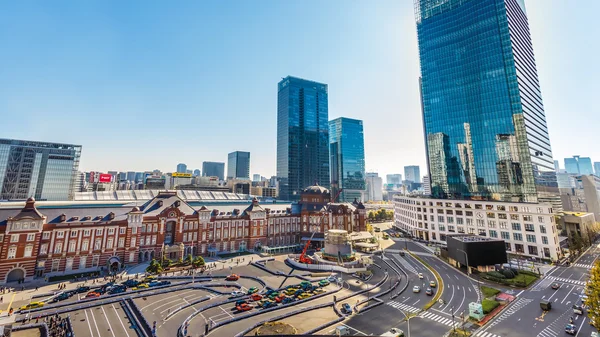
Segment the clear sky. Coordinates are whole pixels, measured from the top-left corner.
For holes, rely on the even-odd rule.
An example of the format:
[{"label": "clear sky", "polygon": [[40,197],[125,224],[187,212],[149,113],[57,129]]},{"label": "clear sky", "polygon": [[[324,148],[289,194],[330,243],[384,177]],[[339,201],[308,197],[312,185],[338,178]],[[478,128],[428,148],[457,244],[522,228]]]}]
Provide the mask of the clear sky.
[{"label": "clear sky", "polygon": [[[7,1],[0,3],[0,137],[83,144],[81,170],[152,170],[175,171],[177,163],[184,162],[190,169],[201,168],[202,161],[226,161],[228,151],[251,151],[251,174],[275,175],[277,82],[283,77],[292,75],[329,84],[329,111],[331,119],[341,116],[364,119],[366,162],[367,170],[381,173],[403,173],[403,165],[419,164],[425,172],[425,159],[418,88],[419,64],[412,0],[357,1],[353,0],[156,1]],[[555,160],[579,153],[600,162],[599,132],[600,114],[599,24],[600,1],[593,0],[551,0],[526,0],[544,102]]]}]

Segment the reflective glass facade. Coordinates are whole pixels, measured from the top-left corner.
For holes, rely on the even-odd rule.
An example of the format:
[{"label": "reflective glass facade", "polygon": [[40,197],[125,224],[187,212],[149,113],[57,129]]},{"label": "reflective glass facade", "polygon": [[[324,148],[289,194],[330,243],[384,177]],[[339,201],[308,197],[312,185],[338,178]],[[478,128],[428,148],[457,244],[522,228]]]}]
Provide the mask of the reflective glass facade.
[{"label": "reflective glass facade", "polygon": [[421,90],[424,127],[432,195],[439,198],[498,200],[521,202],[558,201],[558,192],[551,150],[524,3],[520,0],[415,0],[415,5],[421,69]]},{"label": "reflective glass facade", "polygon": [[594,174],[594,170],[593,168],[591,159],[588,157],[573,156],[572,158],[564,158],[565,167],[566,171],[571,174],[583,175],[587,175]]},{"label": "reflective glass facade", "polygon": [[236,151],[228,154],[227,178],[229,179],[231,178],[250,179],[250,153],[248,152]]},{"label": "reflective glass facade", "polygon": [[74,186],[78,171],[81,152],[81,146],[75,145],[5,139],[0,139],[0,200],[18,200],[33,197],[39,200],[59,201],[72,200],[74,195]]},{"label": "reflective glass facade", "polygon": [[224,180],[224,175],[225,163],[217,162],[203,162],[202,167],[202,175],[205,176],[217,176],[220,180]]},{"label": "reflective glass facade", "polygon": [[342,117],[329,122],[329,140],[330,166],[332,198],[342,189],[342,191],[336,201],[340,202],[364,201],[366,191],[363,121]]},{"label": "reflective glass facade", "polygon": [[327,188],[330,184],[329,157],[328,97],[328,86],[324,84],[289,76],[278,82],[277,131],[277,176],[279,180],[279,199],[286,200],[298,200],[303,189],[316,183]]}]

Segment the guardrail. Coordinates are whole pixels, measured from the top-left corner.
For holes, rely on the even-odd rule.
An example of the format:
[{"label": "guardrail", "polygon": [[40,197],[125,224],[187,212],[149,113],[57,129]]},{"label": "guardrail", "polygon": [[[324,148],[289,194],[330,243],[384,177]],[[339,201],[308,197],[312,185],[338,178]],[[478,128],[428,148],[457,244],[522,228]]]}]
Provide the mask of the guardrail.
[{"label": "guardrail", "polygon": [[[67,316],[66,321],[66,329],[69,334],[70,332],[70,337],[75,337],[75,334],[72,325],[71,320],[69,316]],[[68,333],[67,335],[69,335]]]},{"label": "guardrail", "polygon": [[355,273],[361,271],[366,271],[367,269],[366,267],[358,268],[345,268],[340,266],[334,265],[328,265],[306,264],[300,263],[293,260],[294,259],[287,258],[285,262],[297,269],[306,270],[312,270],[331,271],[335,271],[347,273]]},{"label": "guardrail", "polygon": [[[392,260],[393,264],[404,274],[406,279],[406,283],[402,289],[397,293],[392,295],[389,299],[394,299],[396,298],[406,290],[409,284],[408,274],[403,270],[395,260],[396,259],[391,258],[390,260]],[[398,272],[396,268],[395,268],[389,263],[385,260],[383,260],[386,264],[400,276],[402,276]],[[396,287],[395,285],[392,289]],[[400,281],[397,282],[400,283]]]},{"label": "guardrail", "polygon": [[138,336],[147,337],[146,331],[142,329],[142,325],[137,316],[134,314],[132,309],[127,302],[128,301],[122,300],[121,303],[124,309],[125,314],[132,324],[132,326]]},{"label": "guardrail", "polygon": [[41,337],[49,337],[49,329],[46,323],[36,323],[34,324],[29,324],[23,325],[13,326],[12,325],[11,332],[23,330],[39,328],[40,329]]},{"label": "guardrail", "polygon": [[145,336],[152,336],[154,335],[150,324],[137,305],[131,298],[129,298],[124,300],[132,311],[132,313],[136,319],[136,320],[138,322],[140,329],[144,330]]}]

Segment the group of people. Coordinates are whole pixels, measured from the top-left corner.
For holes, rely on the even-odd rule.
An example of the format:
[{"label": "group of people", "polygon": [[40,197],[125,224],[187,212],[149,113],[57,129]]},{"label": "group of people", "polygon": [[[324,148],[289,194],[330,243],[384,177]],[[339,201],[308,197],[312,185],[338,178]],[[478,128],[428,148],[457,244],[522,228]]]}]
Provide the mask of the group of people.
[{"label": "group of people", "polygon": [[48,337],[69,337],[73,336],[71,327],[69,323],[67,318],[64,318],[57,314],[56,315],[50,316],[44,318],[49,330]]}]

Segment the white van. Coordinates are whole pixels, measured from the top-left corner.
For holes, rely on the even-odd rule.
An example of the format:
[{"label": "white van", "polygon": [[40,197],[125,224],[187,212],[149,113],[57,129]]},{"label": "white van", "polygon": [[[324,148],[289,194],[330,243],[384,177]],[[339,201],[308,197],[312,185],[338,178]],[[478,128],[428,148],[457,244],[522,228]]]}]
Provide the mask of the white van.
[{"label": "white van", "polygon": [[335,331],[335,335],[338,336],[346,336],[351,334],[350,331],[350,330],[347,326],[341,325],[343,326],[338,326]]}]

